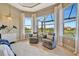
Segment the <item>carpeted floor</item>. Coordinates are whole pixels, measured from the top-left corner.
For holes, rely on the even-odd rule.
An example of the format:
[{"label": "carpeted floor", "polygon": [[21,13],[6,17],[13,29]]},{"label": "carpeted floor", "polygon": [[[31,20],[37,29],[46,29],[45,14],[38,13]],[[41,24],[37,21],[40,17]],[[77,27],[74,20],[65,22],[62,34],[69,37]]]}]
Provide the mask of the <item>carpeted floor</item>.
[{"label": "carpeted floor", "polygon": [[46,49],[48,48],[43,47],[41,43],[37,44],[29,44],[29,42],[27,41],[22,41],[18,42],[14,44],[12,44],[12,47],[17,56],[72,56],[74,54],[64,48],[60,47],[56,46],[58,47],[52,50]]}]

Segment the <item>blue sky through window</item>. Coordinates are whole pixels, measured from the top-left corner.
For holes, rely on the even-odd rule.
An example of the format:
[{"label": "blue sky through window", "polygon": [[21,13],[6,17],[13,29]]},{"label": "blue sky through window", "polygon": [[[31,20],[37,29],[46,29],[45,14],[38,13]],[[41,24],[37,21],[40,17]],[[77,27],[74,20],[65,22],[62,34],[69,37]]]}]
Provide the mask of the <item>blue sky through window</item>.
[{"label": "blue sky through window", "polygon": [[[77,11],[76,12],[77,8],[77,4],[73,4],[72,5],[67,8],[64,9],[64,19],[69,17],[69,14],[71,10],[72,6],[73,5],[73,7],[72,12],[70,17],[76,17]],[[76,21],[71,21],[73,22],[67,22],[63,25],[66,27],[68,27],[75,28],[76,26]],[[68,19],[71,20],[75,20],[73,19]],[[65,19],[65,21],[66,21],[66,20]]]},{"label": "blue sky through window", "polygon": [[[44,21],[44,17],[45,19],[45,21],[49,21],[54,20],[54,15],[53,14],[49,14],[46,16],[42,16],[38,17],[38,21],[39,19],[38,23],[39,27],[38,25],[39,29],[41,26],[41,22],[39,21]],[[50,22],[45,22],[46,28],[54,28],[54,21]]]},{"label": "blue sky through window", "polygon": [[68,22],[64,24],[65,27],[69,27],[74,28],[76,27],[76,21],[71,21],[73,22]]},{"label": "blue sky through window", "polygon": [[68,18],[69,16],[69,14],[71,10],[72,6],[73,5],[73,7],[72,12],[70,17],[75,17],[77,12],[76,13],[77,8],[77,4],[73,4],[71,6],[70,4],[70,6],[64,9],[64,18]]},{"label": "blue sky through window", "polygon": [[29,28],[30,30],[32,26],[32,19],[30,17],[26,17],[24,23],[25,27]]},{"label": "blue sky through window", "polygon": [[31,18],[30,17],[26,17],[25,20],[24,24],[25,22],[25,25],[31,25]]}]

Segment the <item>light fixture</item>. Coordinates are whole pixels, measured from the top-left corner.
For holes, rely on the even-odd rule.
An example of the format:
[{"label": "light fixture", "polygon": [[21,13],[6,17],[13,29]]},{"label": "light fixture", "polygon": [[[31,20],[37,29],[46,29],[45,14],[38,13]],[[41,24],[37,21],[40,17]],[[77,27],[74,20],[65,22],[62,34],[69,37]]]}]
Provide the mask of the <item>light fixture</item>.
[{"label": "light fixture", "polygon": [[7,17],[8,20],[12,20],[12,17],[10,16]]},{"label": "light fixture", "polygon": [[7,19],[10,20],[12,20],[11,13],[11,6],[9,4],[9,14],[7,15]]}]

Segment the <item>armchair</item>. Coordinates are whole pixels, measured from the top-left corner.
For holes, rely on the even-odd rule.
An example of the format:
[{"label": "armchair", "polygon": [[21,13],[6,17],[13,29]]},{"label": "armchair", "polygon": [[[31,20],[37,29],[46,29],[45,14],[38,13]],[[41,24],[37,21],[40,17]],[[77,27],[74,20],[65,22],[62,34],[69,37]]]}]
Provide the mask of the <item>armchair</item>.
[{"label": "armchair", "polygon": [[52,40],[48,40],[50,41],[46,40],[43,42],[43,46],[51,50],[57,47],[56,46],[55,34],[53,34]]},{"label": "armchair", "polygon": [[32,44],[37,44],[39,42],[38,37],[38,33],[37,32],[33,32],[33,33],[34,34],[30,35],[29,42]]}]

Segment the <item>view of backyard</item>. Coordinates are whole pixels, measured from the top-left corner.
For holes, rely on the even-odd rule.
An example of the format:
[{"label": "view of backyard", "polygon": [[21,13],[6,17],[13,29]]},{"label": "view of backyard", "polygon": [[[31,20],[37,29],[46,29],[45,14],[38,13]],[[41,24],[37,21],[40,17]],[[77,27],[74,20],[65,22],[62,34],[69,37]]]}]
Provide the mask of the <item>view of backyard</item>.
[{"label": "view of backyard", "polygon": [[71,30],[64,29],[64,36],[73,38],[74,36],[75,38],[75,34],[76,30],[74,29],[69,29]]},{"label": "view of backyard", "polygon": [[25,32],[27,33],[31,33],[32,29],[25,27]]}]

